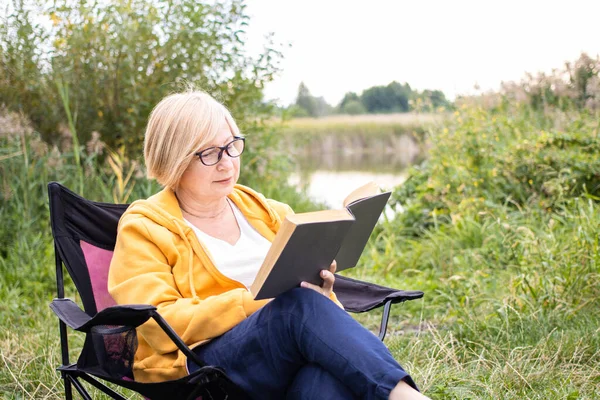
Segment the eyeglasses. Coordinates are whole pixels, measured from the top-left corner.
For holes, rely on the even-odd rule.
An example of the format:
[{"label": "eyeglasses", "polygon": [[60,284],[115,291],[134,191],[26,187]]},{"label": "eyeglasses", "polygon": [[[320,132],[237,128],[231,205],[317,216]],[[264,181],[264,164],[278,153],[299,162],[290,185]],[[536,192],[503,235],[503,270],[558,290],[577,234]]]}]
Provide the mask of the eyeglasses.
[{"label": "eyeglasses", "polygon": [[221,160],[224,150],[228,156],[233,158],[238,157],[243,153],[245,145],[245,137],[234,136],[234,139],[230,142],[223,146],[217,146],[208,148],[194,154],[198,156],[203,164],[207,166],[211,166],[217,164]]}]

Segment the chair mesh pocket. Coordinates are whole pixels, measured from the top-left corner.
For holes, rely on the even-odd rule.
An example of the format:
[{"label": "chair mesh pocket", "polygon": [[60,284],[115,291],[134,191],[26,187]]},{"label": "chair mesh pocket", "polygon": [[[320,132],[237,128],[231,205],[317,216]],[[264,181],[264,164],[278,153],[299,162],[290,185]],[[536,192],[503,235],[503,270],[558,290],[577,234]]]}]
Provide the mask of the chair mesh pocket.
[{"label": "chair mesh pocket", "polygon": [[90,332],[97,360],[100,368],[113,377],[131,377],[135,353],[138,345],[136,332],[135,328],[128,326],[116,326],[101,325],[92,327]]}]

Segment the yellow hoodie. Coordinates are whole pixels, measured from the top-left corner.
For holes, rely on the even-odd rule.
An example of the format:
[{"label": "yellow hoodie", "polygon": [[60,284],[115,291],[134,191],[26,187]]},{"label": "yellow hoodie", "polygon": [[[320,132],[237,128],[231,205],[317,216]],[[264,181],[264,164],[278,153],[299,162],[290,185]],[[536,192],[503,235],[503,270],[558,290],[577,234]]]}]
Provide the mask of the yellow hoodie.
[{"label": "yellow hoodie", "polygon": [[[133,202],[119,221],[117,241],[109,272],[108,290],[118,304],[150,304],[156,306],[159,312],[188,346],[192,347],[225,333],[266,304],[268,300],[256,301],[243,284],[225,276],[218,270],[191,228],[185,222],[173,190],[165,189],[150,198]],[[134,375],[137,382],[154,382],[180,378],[186,375],[186,358],[154,321],[150,320],[138,328],[138,349],[135,355]],[[286,215],[293,212],[289,206],[269,199],[247,187],[237,184],[229,197],[238,207],[251,225],[265,238],[272,241]],[[330,297],[340,306],[334,294]]]}]

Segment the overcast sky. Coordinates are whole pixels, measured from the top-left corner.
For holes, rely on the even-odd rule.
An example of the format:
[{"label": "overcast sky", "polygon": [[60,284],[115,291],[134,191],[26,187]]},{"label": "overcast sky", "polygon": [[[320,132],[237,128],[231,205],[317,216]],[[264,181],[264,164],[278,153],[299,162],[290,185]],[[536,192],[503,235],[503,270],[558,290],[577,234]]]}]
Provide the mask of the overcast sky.
[{"label": "overcast sky", "polygon": [[392,81],[407,82],[415,89],[440,89],[452,98],[461,93],[472,93],[476,83],[483,89],[498,88],[501,81],[518,80],[527,72],[548,71],[563,66],[565,61],[574,61],[583,50],[594,57],[600,54],[600,0],[539,1],[535,0],[472,1],[466,0],[396,0],[247,0],[248,12],[251,17],[248,33],[248,48],[252,53],[260,50],[265,33],[274,32],[277,41],[292,44],[284,50],[283,72],[265,90],[266,97],[287,105],[295,100],[299,83],[303,80],[313,95],[322,96],[331,104],[337,104],[347,91],[359,92],[374,85],[385,85]]}]

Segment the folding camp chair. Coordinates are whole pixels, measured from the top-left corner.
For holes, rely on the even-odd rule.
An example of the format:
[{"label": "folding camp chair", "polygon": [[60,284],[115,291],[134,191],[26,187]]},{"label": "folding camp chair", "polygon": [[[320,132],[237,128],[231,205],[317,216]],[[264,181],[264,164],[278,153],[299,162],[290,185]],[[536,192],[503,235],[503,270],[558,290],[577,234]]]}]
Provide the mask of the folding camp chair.
[{"label": "folding camp chair", "polygon": [[[56,272],[58,298],[54,299],[50,306],[59,318],[62,364],[58,369],[64,382],[66,400],[72,399],[72,386],[76,389],[84,399],[92,399],[81,381],[86,382],[115,399],[125,399],[96,378],[130,389],[150,399],[245,399],[246,395],[216,366],[207,366],[195,355],[159,314],[153,305],[116,305],[107,290],[108,270],[116,239],[118,221],[129,205],[92,202],[79,196],[58,183],[52,181],[49,185],[50,215],[55,248]],[[134,381],[132,370],[137,343],[136,327],[153,318],[183,353],[201,367],[198,371],[183,378],[159,383],[142,383]],[[379,336],[382,341],[386,332],[391,304],[423,297],[423,292],[395,290],[337,275],[334,290],[347,311],[356,312],[368,311],[383,305],[384,309]],[[85,333],[85,341],[77,363],[71,365],[69,358],[67,330],[66,326]],[[74,301],[64,298],[63,264],[74,283],[83,304],[84,312]]]}]

